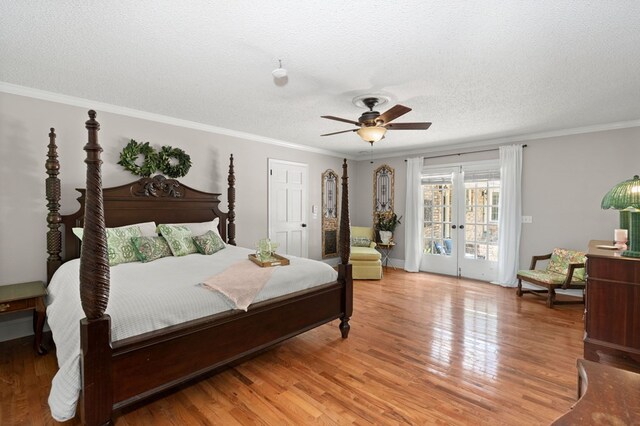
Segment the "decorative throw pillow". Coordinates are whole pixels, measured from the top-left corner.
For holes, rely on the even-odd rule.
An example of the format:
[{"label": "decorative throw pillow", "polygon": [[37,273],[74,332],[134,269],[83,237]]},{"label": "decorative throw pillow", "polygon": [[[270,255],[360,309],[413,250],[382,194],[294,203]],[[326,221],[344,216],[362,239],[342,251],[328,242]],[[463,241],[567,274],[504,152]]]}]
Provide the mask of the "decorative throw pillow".
[{"label": "decorative throw pillow", "polygon": [[[586,253],[578,251],[559,248],[555,248],[552,253],[552,256],[548,265],[548,270],[562,274],[567,274],[569,263],[585,263],[586,259]],[[585,268],[579,268],[574,270],[573,279],[576,280],[585,280]]]},{"label": "decorative throw pillow", "polygon": [[161,234],[167,241],[173,255],[176,256],[181,256],[197,252],[198,251],[193,241],[193,235],[190,229],[183,225],[170,225],[163,224],[158,225],[158,229]]},{"label": "decorative throw pillow", "polygon": [[83,235],[83,228],[79,227],[73,227],[72,230],[73,234],[81,241],[82,241]]},{"label": "decorative throw pillow", "polygon": [[351,237],[351,243],[350,245],[354,247],[369,247],[371,243],[370,239],[366,237]]},{"label": "decorative throw pillow", "polygon": [[[155,222],[143,222],[145,223],[140,223],[128,225],[117,228],[106,228],[109,229],[117,229],[121,228],[123,229],[133,227],[139,227],[142,236],[157,236],[156,227]],[[79,227],[73,227],[72,230],[73,234],[82,241],[83,235],[83,228]]]},{"label": "decorative throw pillow", "polygon": [[225,248],[225,245],[220,236],[211,230],[203,235],[193,237],[194,244],[196,245],[198,252],[202,254],[209,255],[213,254]]},{"label": "decorative throw pillow", "polygon": [[143,263],[149,262],[163,257],[172,256],[171,250],[165,238],[158,236],[152,237],[135,237],[131,238],[134,248],[136,256]]},{"label": "decorative throw pillow", "polygon": [[110,267],[121,263],[138,262],[135,252],[134,246],[131,240],[132,237],[141,237],[142,235],[140,228],[136,226],[127,226],[129,227],[115,228],[107,228],[106,232],[107,236],[107,246],[109,262]]},{"label": "decorative throw pillow", "polygon": [[169,224],[167,225],[172,226],[185,226],[191,231],[192,235],[199,236],[204,234],[211,230],[218,235],[224,244],[224,241],[220,235],[218,228],[219,222],[219,218],[215,218],[214,220],[206,222],[183,223]]}]

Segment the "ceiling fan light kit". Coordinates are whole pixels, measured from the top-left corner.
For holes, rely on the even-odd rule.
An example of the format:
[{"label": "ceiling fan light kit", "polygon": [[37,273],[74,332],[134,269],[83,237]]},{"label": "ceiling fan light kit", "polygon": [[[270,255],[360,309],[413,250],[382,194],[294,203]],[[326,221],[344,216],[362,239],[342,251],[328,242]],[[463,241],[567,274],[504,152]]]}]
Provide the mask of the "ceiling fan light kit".
[{"label": "ceiling fan light kit", "polygon": [[362,127],[357,130],[357,134],[361,137],[361,139],[372,144],[379,141],[385,136],[387,130],[385,127],[373,126],[368,127]]},{"label": "ceiling fan light kit", "polygon": [[[372,144],[384,138],[387,130],[424,130],[429,129],[431,122],[404,123],[390,123],[395,119],[411,111],[411,108],[401,105],[396,105],[381,114],[372,108],[381,103],[381,98],[370,95],[365,95],[354,98],[353,104],[366,106],[370,110],[363,113],[357,121],[342,118],[333,116],[320,116],[323,118],[353,124],[359,128],[324,134],[320,136],[326,136],[350,132],[357,132],[361,139]],[[389,101],[385,96],[384,101]]]}]

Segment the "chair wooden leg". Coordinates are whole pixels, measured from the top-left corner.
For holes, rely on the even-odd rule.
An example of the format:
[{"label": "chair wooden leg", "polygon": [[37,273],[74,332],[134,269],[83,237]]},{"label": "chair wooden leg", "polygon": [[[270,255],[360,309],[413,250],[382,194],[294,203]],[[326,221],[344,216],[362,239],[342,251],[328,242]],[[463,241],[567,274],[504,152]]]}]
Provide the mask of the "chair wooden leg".
[{"label": "chair wooden leg", "polygon": [[522,280],[520,279],[518,279],[518,284],[516,294],[518,297],[522,297],[523,293],[522,288]]},{"label": "chair wooden leg", "polygon": [[550,287],[548,291],[547,306],[549,308],[553,308],[553,305],[555,301],[556,297],[555,289],[552,287]]}]

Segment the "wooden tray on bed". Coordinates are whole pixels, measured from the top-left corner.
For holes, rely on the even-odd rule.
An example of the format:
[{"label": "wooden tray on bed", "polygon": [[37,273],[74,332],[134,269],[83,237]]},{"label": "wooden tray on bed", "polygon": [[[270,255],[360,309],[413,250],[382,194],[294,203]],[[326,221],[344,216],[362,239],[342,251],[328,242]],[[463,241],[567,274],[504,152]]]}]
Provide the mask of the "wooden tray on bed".
[{"label": "wooden tray on bed", "polygon": [[260,261],[255,254],[248,254],[249,261],[250,260],[259,266],[262,267],[285,266],[290,264],[290,260],[286,258],[275,253],[273,253],[270,260],[264,261]]}]

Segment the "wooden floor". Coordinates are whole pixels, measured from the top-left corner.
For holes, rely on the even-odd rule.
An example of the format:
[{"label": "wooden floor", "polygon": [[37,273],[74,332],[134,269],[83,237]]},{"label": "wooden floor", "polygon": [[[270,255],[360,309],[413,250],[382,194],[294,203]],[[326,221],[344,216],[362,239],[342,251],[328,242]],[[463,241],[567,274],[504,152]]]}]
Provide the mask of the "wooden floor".
[{"label": "wooden floor", "polygon": [[[523,425],[548,424],[571,407],[576,397],[576,359],[582,356],[583,305],[564,305],[551,310],[546,308],[543,301],[531,296],[516,299],[515,291],[479,282],[422,273],[414,274],[389,270],[382,281],[354,281],[354,311],[349,339],[341,340],[337,321],[296,337],[241,365],[205,379],[116,417],[116,425],[257,424],[398,424]],[[50,381],[57,368],[54,352],[40,358],[32,352],[30,338],[0,343],[0,425],[54,424],[47,403]]]}]

